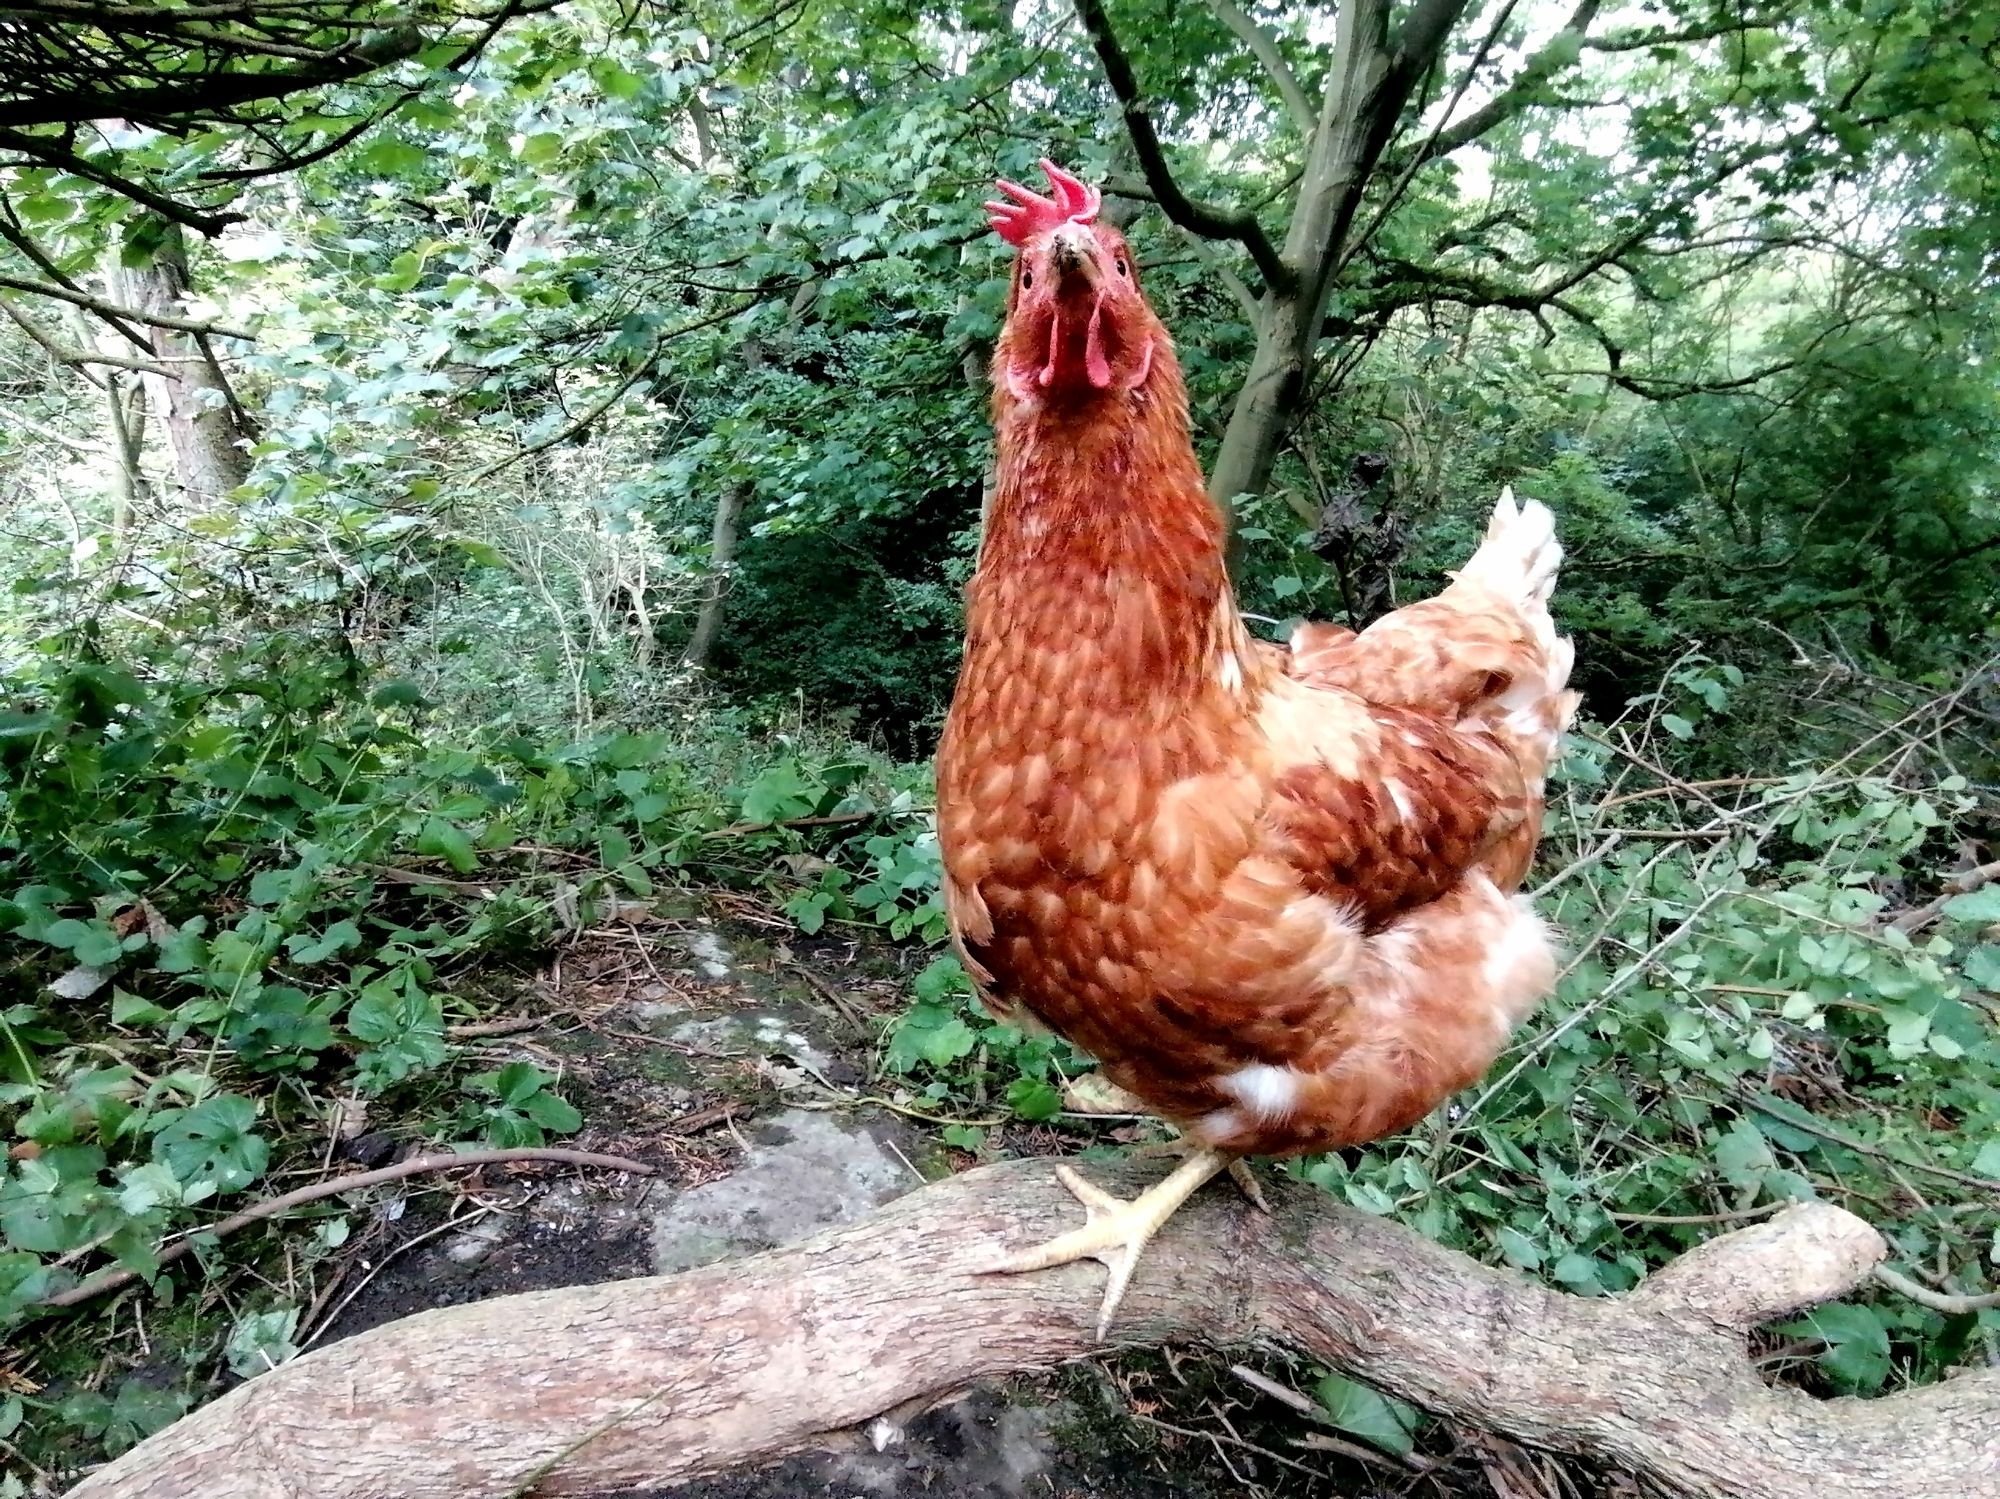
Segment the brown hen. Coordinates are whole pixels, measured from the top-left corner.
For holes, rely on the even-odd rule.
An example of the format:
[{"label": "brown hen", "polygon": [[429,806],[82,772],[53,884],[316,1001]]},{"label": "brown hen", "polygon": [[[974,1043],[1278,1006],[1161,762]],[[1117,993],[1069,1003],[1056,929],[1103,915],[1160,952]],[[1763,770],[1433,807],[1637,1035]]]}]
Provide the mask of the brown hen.
[{"label": "brown hen", "polygon": [[1334,1150],[1404,1129],[1481,1075],[1554,979],[1552,942],[1519,894],[1540,829],[1544,775],[1576,699],[1565,687],[1573,654],[1546,610],[1560,555],[1548,510],[1503,494],[1482,544],[1442,595],[1387,615],[1362,633],[1304,624],[1284,648],[1251,639],[1229,588],[1221,515],[1208,497],[1189,438],[1185,390],[1169,336],[1141,294],[1123,237],[1097,220],[1098,193],[1046,162],[1053,198],[1004,182],[1010,202],[988,204],[996,229],[1019,250],[993,377],[998,479],[967,604],[965,660],[938,754],[939,829],[954,942],[982,997],[999,1014],[1025,1012],[1097,1057],[1110,1080],[1182,1130],[1196,1149],[1165,1182],[1128,1204],[1063,1171],[1091,1222],[993,1268],[1021,1271],[1094,1255],[1112,1267],[1099,1330],[1106,1330],[1145,1241],[1198,1186],[1241,1157]]}]

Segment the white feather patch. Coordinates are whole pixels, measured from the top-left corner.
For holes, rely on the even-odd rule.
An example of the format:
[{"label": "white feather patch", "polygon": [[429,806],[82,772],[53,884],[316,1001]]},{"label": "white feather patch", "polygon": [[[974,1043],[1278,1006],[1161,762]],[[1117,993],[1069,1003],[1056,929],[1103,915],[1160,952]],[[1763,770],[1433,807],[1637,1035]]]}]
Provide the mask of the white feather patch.
[{"label": "white feather patch", "polygon": [[1257,1063],[1217,1077],[1214,1082],[1218,1088],[1236,1098],[1249,1112],[1263,1120],[1275,1121],[1289,1118],[1296,1109],[1302,1076],[1296,1069]]}]

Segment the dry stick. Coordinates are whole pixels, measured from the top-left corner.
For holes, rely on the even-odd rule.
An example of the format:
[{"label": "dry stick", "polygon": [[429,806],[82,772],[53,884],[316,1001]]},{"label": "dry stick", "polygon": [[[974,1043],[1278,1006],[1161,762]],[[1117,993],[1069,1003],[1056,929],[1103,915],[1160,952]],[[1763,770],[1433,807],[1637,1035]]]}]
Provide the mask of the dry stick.
[{"label": "dry stick", "polygon": [[703,838],[722,838],[742,836],[777,829],[843,825],[868,820],[885,814],[872,810],[812,816],[770,821],[743,822],[705,833]]},{"label": "dry stick", "polygon": [[1597,804],[1600,813],[1615,806],[1641,800],[1677,795],[1688,795],[1708,790],[1780,784],[1787,778],[1763,776],[1741,776],[1681,782],[1619,794],[1607,798]]},{"label": "dry stick", "polygon": [[1616,1212],[1607,1211],[1607,1216],[1616,1222],[1658,1225],[1707,1225],[1738,1221],[1766,1216],[1793,1204],[1792,1200],[1780,1198],[1760,1205],[1705,1214],[1675,1215]]},{"label": "dry stick", "polygon": [[1241,1364],[1231,1364],[1229,1372],[1254,1388],[1303,1414],[1321,1419],[1326,1413],[1314,1400],[1283,1384]]},{"label": "dry stick", "polygon": [[520,1016],[454,1024],[446,1028],[446,1036],[453,1040],[498,1037],[534,1030],[548,1023],[550,1017]]},{"label": "dry stick", "polygon": [[[161,1249],[156,1264],[162,1267],[190,1252],[199,1236],[222,1237],[311,1202],[423,1174],[463,1167],[541,1161],[625,1171],[641,1175],[655,1175],[655,1167],[628,1158],[556,1147],[526,1147],[462,1152],[438,1152],[415,1157],[387,1167],[312,1184],[258,1203]],[[60,1308],[77,1305],[140,1279],[139,1272],[124,1268],[107,1271],[43,1299],[38,1305]]]},{"label": "dry stick", "polygon": [[1930,1289],[1887,1266],[1877,1266],[1872,1273],[1877,1282],[1920,1304],[1948,1315],[1966,1315],[1993,1308],[2000,1308],[2000,1292],[1971,1295],[1950,1293]]}]

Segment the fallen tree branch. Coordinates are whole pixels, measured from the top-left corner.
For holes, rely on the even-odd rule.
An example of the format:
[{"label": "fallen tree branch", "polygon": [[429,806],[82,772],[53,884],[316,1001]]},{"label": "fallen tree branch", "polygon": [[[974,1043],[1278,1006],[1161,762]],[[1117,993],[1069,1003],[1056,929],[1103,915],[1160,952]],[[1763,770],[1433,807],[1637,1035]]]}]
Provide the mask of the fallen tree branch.
[{"label": "fallen tree branch", "polygon": [[[905,1416],[972,1383],[1090,1355],[1103,1271],[1089,1263],[1015,1277],[976,1275],[997,1244],[1023,1242],[1073,1226],[1079,1213],[1042,1162],[1007,1162],[933,1184],[861,1222],[770,1253],[676,1275],[530,1293],[430,1311],[324,1348],[253,1380],[141,1444],[73,1489],[71,1499],[353,1499],[392,1492],[406,1499],[579,1495],[678,1482],[859,1436],[883,1412]],[[1764,1383],[1746,1356],[1747,1328],[1854,1289],[1886,1251],[1874,1229],[1828,1203],[1807,1203],[1698,1247],[1625,1297],[1578,1298],[1476,1263],[1385,1220],[1336,1207],[1313,1189],[1279,1181],[1266,1217],[1221,1191],[1200,1194],[1147,1251],[1116,1329],[1125,1344],[1281,1342],[1464,1423],[1631,1469],[1669,1493],[1706,1499],[1963,1499],[2000,1493],[2000,1372],[1982,1371],[1881,1399],[1824,1401]],[[1092,1169],[1111,1190],[1128,1190],[1158,1173],[1129,1165]]]},{"label": "fallen tree branch", "polygon": [[[319,1200],[428,1173],[476,1166],[525,1162],[552,1162],[651,1175],[656,1168],[627,1158],[559,1147],[521,1147],[457,1152],[433,1152],[378,1169],[329,1178],[265,1200],[198,1231],[200,1238],[213,1240]],[[77,1305],[140,1279],[138,1272],[121,1268],[104,1272],[45,1298],[41,1305],[59,1308]],[[193,1250],[198,1234],[192,1233],[160,1249],[156,1263],[163,1267]]]}]

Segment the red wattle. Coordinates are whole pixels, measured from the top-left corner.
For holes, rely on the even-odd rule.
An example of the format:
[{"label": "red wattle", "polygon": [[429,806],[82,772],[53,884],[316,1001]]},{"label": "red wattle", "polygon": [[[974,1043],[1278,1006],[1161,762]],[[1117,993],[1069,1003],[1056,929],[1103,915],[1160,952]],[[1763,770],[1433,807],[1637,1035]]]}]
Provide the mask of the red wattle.
[{"label": "red wattle", "polygon": [[1087,331],[1085,362],[1086,373],[1092,386],[1100,390],[1108,388],[1112,381],[1112,371],[1104,350],[1101,333],[1104,300],[1101,293],[1094,304]]},{"label": "red wattle", "polygon": [[1061,348],[1061,312],[1058,306],[1052,313],[1050,328],[1050,342],[1047,360],[1038,378],[1038,383],[1045,388],[1052,384]]}]

